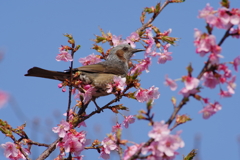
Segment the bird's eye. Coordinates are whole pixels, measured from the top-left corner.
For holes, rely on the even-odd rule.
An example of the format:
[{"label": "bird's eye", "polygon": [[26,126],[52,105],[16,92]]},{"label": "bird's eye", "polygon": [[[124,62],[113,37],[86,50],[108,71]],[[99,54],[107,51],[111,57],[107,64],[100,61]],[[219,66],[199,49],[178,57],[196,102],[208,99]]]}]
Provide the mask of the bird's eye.
[{"label": "bird's eye", "polygon": [[128,45],[131,45],[129,42]]},{"label": "bird's eye", "polygon": [[124,47],[123,50],[126,51],[129,49],[126,47]]}]

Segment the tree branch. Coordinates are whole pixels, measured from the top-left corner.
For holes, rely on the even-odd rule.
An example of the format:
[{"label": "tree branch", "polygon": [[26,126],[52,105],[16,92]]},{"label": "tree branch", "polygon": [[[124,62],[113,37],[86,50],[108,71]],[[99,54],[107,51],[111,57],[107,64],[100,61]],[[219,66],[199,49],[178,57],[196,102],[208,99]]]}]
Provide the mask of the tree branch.
[{"label": "tree branch", "polygon": [[169,0],[166,0],[162,6],[161,7],[159,12],[158,13],[154,13],[152,17],[148,20],[149,21],[144,24],[138,29],[137,30],[136,32],[138,33],[144,30],[148,27],[148,25],[152,23],[155,19],[167,5],[170,3]]}]

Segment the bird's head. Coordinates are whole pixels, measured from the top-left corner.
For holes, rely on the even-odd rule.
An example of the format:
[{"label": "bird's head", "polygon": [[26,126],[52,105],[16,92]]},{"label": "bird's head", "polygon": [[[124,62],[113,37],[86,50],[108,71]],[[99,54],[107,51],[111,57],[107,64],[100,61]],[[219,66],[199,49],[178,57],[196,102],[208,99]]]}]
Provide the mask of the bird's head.
[{"label": "bird's head", "polygon": [[128,63],[133,54],[137,52],[144,51],[146,50],[140,49],[136,49],[132,48],[129,44],[122,44],[120,45],[119,45],[115,47],[110,50],[110,54],[108,55],[107,60],[114,61],[116,60],[119,61],[127,62]]}]

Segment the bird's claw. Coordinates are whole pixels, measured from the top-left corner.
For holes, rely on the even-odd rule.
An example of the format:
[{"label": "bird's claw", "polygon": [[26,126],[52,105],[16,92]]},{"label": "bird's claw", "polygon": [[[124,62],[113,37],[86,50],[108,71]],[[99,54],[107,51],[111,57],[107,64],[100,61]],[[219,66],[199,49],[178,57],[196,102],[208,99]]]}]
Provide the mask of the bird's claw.
[{"label": "bird's claw", "polygon": [[98,113],[101,113],[101,110],[103,113],[103,109],[102,111],[101,109],[96,102],[95,99],[93,101],[96,107],[95,111]]}]

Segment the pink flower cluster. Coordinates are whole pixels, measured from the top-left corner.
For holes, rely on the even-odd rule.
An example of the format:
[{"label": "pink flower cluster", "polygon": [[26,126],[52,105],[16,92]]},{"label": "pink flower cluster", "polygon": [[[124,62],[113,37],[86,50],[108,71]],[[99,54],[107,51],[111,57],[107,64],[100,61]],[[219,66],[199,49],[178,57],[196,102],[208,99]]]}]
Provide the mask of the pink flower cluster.
[{"label": "pink flower cluster", "polygon": [[144,71],[149,72],[149,70],[148,69],[151,64],[151,58],[150,57],[146,57],[146,58],[139,62],[138,64],[134,65],[134,67],[130,70],[129,75],[132,75],[136,73],[139,74],[143,71],[146,70]]},{"label": "pink flower cluster", "polygon": [[116,132],[118,129],[122,129],[122,125],[126,128],[130,127],[129,126],[129,124],[131,124],[135,122],[135,119],[133,117],[135,116],[132,115],[128,115],[130,116],[124,116],[125,120],[124,118],[123,124],[121,124],[117,123],[116,125],[112,127],[112,132]]},{"label": "pink flower cluster", "polygon": [[123,124],[121,124],[117,123],[116,125],[112,127],[112,132],[116,132],[113,134],[107,135],[109,136],[102,141],[102,146],[100,156],[101,157],[104,159],[109,159],[110,157],[110,152],[114,150],[118,150],[118,148],[116,142],[116,137],[115,133],[120,129],[122,129],[122,125],[126,128],[130,127],[129,126],[129,124],[131,124],[135,122],[135,120],[132,115],[128,115],[130,116],[125,116],[125,118]]},{"label": "pink flower cluster", "polygon": [[218,10],[214,10],[213,7],[210,6],[210,4],[207,4],[205,8],[199,12],[199,18],[201,18],[205,19],[208,24],[212,27],[215,27],[223,29],[227,29],[233,25],[240,25],[240,10],[238,9],[234,9],[234,8],[231,10],[227,8],[223,7],[219,8]]},{"label": "pink flower cluster", "polygon": [[58,127],[53,127],[52,130],[54,133],[58,133],[59,137],[63,138],[64,137],[66,136],[67,132],[68,131],[69,131],[71,126],[70,125],[69,123],[64,120],[63,119],[60,123],[59,125],[58,123]]},{"label": "pink flower cluster", "polygon": [[[195,29],[195,40],[194,42],[197,48],[196,47],[196,52],[202,56],[207,55],[205,54],[210,53],[209,58],[209,60],[212,65],[216,65],[215,70],[208,71],[204,73],[202,77],[203,83],[203,85],[212,89],[216,87],[216,85],[221,84],[226,84],[227,86],[227,90],[225,91],[221,89],[220,88],[220,93],[219,93],[221,97],[230,97],[235,93],[235,89],[236,85],[235,83],[236,77],[231,75],[231,70],[229,69],[228,68],[226,64],[220,64],[219,59],[224,57],[220,55],[221,49],[221,47],[216,44],[216,40],[215,36],[206,34],[207,33],[202,33],[199,30]],[[233,26],[236,25],[240,26],[240,10],[238,9],[233,9],[231,10],[223,7],[219,9],[216,12],[208,3],[207,5],[201,12],[200,10],[199,16],[200,18],[204,18],[208,24],[212,27],[215,27],[224,29],[228,29]],[[238,65],[240,65],[240,58],[236,57],[232,63],[236,72],[238,69]],[[234,28],[231,28],[229,31],[233,33]],[[240,33],[240,32],[237,31],[236,33]]]},{"label": "pink flower cluster", "polygon": [[141,148],[142,144],[137,144],[135,145],[134,145],[127,147],[126,151],[125,149],[123,160],[127,160],[133,155]]},{"label": "pink flower cluster", "polygon": [[153,29],[150,28],[146,29],[146,32],[147,40],[143,40],[147,45],[145,53],[145,57],[146,56],[150,55],[153,49],[152,50],[154,43],[155,45],[155,40],[153,38],[152,30]]},{"label": "pink flower cluster", "polygon": [[89,85],[84,85],[83,89],[85,90],[85,93],[83,93],[79,91],[78,95],[76,97],[82,96],[83,98],[83,103],[87,103],[91,100],[92,96],[95,92],[96,90],[93,86]]},{"label": "pink flower cluster", "polygon": [[[1,144],[1,146],[4,150],[4,156],[9,159],[12,160],[16,160],[25,159],[24,155],[23,155],[14,143],[10,142],[6,142],[5,144]],[[29,150],[24,148],[23,151],[28,155],[30,154]]]},{"label": "pink flower cluster", "polygon": [[222,107],[218,102],[216,102],[213,104],[209,103],[207,99],[206,101],[204,101],[207,105],[200,111],[199,112],[199,113],[203,113],[203,118],[206,119],[207,119],[211,116],[223,108]]},{"label": "pink flower cluster", "polygon": [[125,77],[123,78],[120,76],[114,76],[113,81],[115,83],[111,84],[108,84],[107,89],[108,87],[107,93],[110,93],[114,90],[119,91],[123,91],[125,86],[126,86],[126,78]]},{"label": "pink flower cluster", "polygon": [[125,116],[125,118],[123,124],[124,127],[127,128],[129,127],[129,124],[131,124],[135,122],[135,120],[132,115],[128,116]]},{"label": "pink flower cluster", "polygon": [[155,87],[153,86],[148,89],[141,89],[143,88],[138,89],[138,90],[135,94],[136,99],[140,102],[147,102],[152,101],[152,103],[154,99],[158,99],[160,95],[159,90],[158,92],[158,87]]},{"label": "pink flower cluster", "polygon": [[195,94],[199,92],[197,89],[198,86],[200,81],[196,78],[188,76],[185,76],[181,79],[184,81],[185,85],[186,86],[182,89],[181,89],[179,93],[183,95],[185,97],[187,97],[191,94]]},{"label": "pink flower cluster", "polygon": [[[219,64],[218,67],[217,73],[215,70],[214,74],[212,71],[206,72],[204,73],[202,78],[203,82],[203,85],[212,89],[216,87],[216,85],[221,84],[219,83],[228,85],[227,86],[227,91],[220,90],[220,96],[223,97],[231,97],[231,95],[235,93],[236,83],[235,84],[236,78],[236,76],[232,76],[231,72],[225,64]],[[220,72],[223,72],[223,74],[220,74]]]},{"label": "pink flower cluster", "polygon": [[80,154],[84,149],[86,145],[90,144],[90,140],[88,139],[86,139],[86,133],[83,131],[79,132],[69,132],[63,137],[62,141],[61,141],[56,145],[61,148],[61,152],[62,150],[61,156],[65,156],[65,153],[69,153],[70,152],[77,156],[81,158]]},{"label": "pink flower cluster", "polygon": [[84,58],[80,58],[79,61],[83,66],[88,65],[95,64],[101,62],[101,60],[98,55],[94,55],[94,53],[92,53],[92,54]]},{"label": "pink flower cluster", "polygon": [[212,64],[218,64],[219,60],[222,56],[220,55],[221,49],[221,47],[216,44],[216,39],[214,35],[209,35],[205,33],[203,33],[197,29],[195,29],[195,39],[194,43],[197,48],[196,49],[196,53],[200,54],[200,56],[205,56],[206,54],[210,52],[212,54],[209,57]]},{"label": "pink flower cluster", "polygon": [[116,135],[114,134],[115,135],[110,135],[103,140],[101,144],[102,144],[103,148],[102,146],[100,156],[101,157],[104,159],[109,159],[110,157],[110,152],[114,150],[117,150],[118,148],[116,143],[117,139],[116,141]]},{"label": "pink flower cluster", "polygon": [[[171,45],[171,44],[168,43],[164,45],[161,45],[162,49],[162,52],[159,52],[159,53],[154,50],[156,49],[153,49],[153,45],[155,44],[155,39],[154,41],[153,37],[151,29],[152,30],[151,28],[147,29],[146,28],[146,32],[147,40],[143,40],[147,45],[145,53],[145,58],[146,56],[150,56],[154,57],[159,56],[158,61],[158,63],[163,64],[167,62],[165,61],[169,61],[172,60],[171,54],[173,53],[168,51],[168,50]],[[170,30],[164,32],[163,34],[162,32],[162,36],[167,36],[171,33],[171,29],[168,29]]]},{"label": "pink flower cluster", "polygon": [[155,56],[159,56],[158,61],[158,63],[163,64],[167,62],[167,61],[171,61],[172,60],[172,56],[170,55],[173,53],[168,51],[168,50],[171,45],[172,44],[167,44],[162,46],[163,48],[162,52],[159,53],[154,51],[150,54],[155,57]]},{"label": "pink flower cluster", "polygon": [[[149,137],[154,139],[154,141],[147,147],[145,147],[143,148],[141,153],[144,155],[149,155],[148,158],[148,160],[157,159],[172,159],[179,153],[175,152],[180,148],[184,147],[184,143],[180,137],[179,134],[181,133],[179,132],[175,135],[171,135],[167,125],[163,121],[159,122],[155,122],[153,126],[153,130],[150,131],[148,135]],[[128,147],[126,151],[124,153],[124,160],[127,159],[133,155],[143,144],[139,144],[141,145],[135,145]],[[150,155],[148,154],[151,153]]]},{"label": "pink flower cluster", "polygon": [[139,41],[140,39],[139,35],[137,34],[139,33],[133,32],[130,36],[125,39],[127,40],[122,40],[121,36],[117,36],[113,35],[112,38],[113,45],[114,47],[121,44],[130,44],[132,48],[135,48],[136,47],[135,42]]},{"label": "pink flower cluster", "polygon": [[66,152],[67,153],[72,152],[74,155],[79,157],[80,158],[81,158],[80,153],[85,149],[83,148],[91,142],[87,139],[86,138],[86,134],[84,131],[78,132],[75,130],[70,128],[72,127],[69,123],[64,120],[62,120],[58,127],[53,127],[53,129],[52,129],[54,133],[58,133],[59,137],[60,137],[63,139],[59,142],[58,142],[57,146],[61,148],[61,152],[60,157],[64,157]]},{"label": "pink flower cluster", "polygon": [[67,53],[69,52],[65,50],[64,47],[60,47],[59,50],[60,53],[56,56],[56,60],[59,61],[65,61],[65,62],[69,61],[73,61],[73,59],[71,55],[72,54]]},{"label": "pink flower cluster", "polygon": [[168,130],[168,125],[165,124],[164,121],[160,121],[162,122],[155,122],[153,128],[153,130],[149,132],[148,136],[154,139],[154,142],[151,143],[151,145],[145,148],[143,148],[142,153],[142,154],[146,155],[149,152],[151,152],[153,157],[157,157],[160,158],[164,156],[167,156],[168,158],[172,158],[177,154],[176,150],[177,150],[180,148],[184,147],[184,143],[180,137],[179,134],[182,132],[179,132],[175,135],[171,135],[170,132],[169,128]]}]

